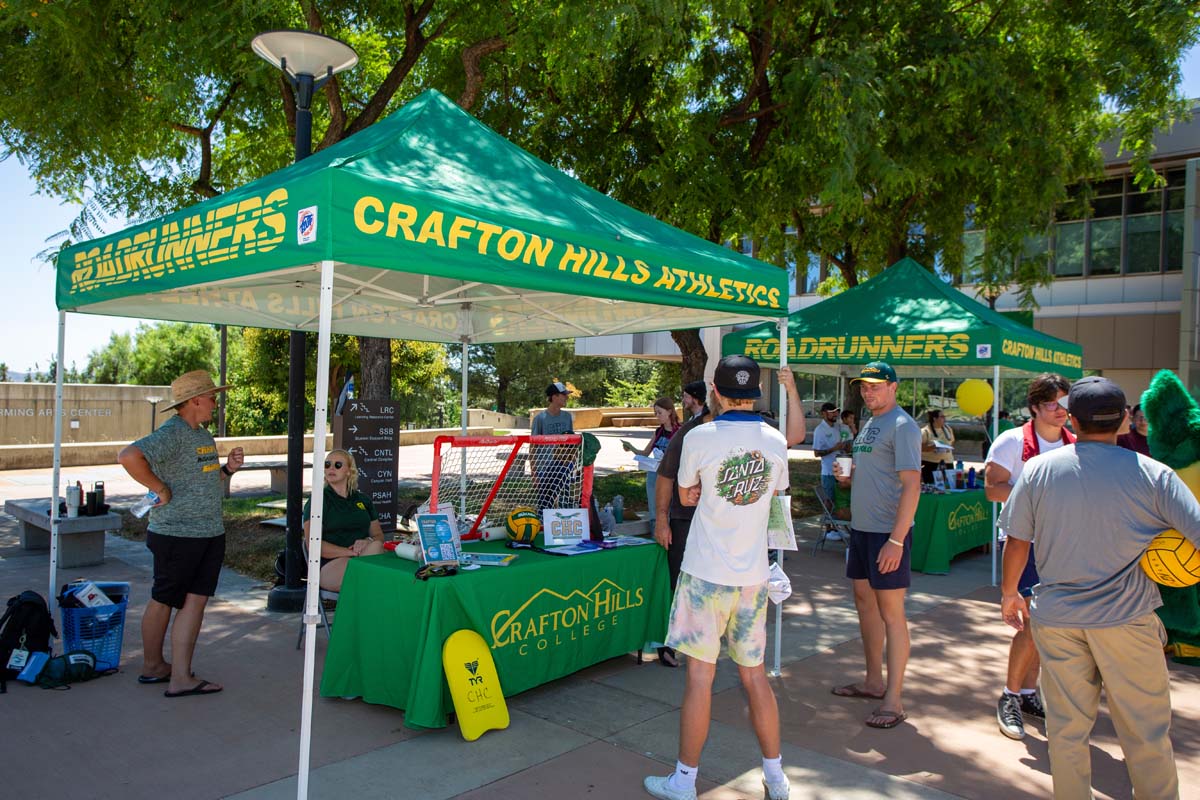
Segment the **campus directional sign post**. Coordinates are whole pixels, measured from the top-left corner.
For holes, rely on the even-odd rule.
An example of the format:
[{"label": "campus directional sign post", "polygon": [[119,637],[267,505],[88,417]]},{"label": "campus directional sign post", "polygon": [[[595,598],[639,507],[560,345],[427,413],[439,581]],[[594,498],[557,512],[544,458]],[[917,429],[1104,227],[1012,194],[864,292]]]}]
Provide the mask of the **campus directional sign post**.
[{"label": "campus directional sign post", "polygon": [[348,400],[341,414],[334,416],[334,447],[348,450],[354,457],[358,471],[358,489],[370,498],[376,510],[382,528],[386,531],[395,530],[397,514],[397,478],[399,435],[399,420],[395,403],[390,401],[366,400]]}]

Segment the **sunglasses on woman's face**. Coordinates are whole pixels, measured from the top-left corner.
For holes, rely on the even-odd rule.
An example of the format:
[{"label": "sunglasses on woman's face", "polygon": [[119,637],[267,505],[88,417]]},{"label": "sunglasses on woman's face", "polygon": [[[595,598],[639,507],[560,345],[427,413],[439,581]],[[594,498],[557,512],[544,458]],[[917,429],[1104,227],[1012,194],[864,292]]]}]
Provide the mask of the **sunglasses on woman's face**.
[{"label": "sunglasses on woman's face", "polygon": [[337,461],[325,461],[324,464],[325,469],[333,468],[339,470],[344,466],[344,462],[339,460]]}]

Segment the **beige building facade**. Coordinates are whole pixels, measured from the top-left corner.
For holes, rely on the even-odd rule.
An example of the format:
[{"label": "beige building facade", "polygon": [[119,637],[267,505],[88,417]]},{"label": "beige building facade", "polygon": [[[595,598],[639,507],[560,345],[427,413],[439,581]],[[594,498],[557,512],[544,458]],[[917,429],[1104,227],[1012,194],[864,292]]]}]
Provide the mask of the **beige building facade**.
[{"label": "beige building facade", "polygon": [[[63,441],[67,443],[85,442],[132,441],[151,432],[152,415],[158,425],[175,412],[164,412],[162,407],[170,403],[171,391],[169,386],[63,384]],[[55,385],[51,383],[5,383],[0,383],[0,445],[53,443],[54,438]]]}]

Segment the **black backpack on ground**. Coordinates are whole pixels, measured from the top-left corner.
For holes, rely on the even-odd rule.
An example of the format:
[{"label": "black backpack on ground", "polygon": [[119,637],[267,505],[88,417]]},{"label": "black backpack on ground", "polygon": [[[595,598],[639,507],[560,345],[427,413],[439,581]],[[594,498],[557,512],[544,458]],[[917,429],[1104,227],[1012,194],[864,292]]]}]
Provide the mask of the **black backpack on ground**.
[{"label": "black backpack on ground", "polygon": [[0,693],[6,692],[7,679],[15,679],[20,670],[8,668],[9,660],[14,649],[23,649],[29,652],[50,652],[50,637],[58,634],[46,602],[41,595],[33,591],[27,590],[8,600],[7,609],[0,621]]}]

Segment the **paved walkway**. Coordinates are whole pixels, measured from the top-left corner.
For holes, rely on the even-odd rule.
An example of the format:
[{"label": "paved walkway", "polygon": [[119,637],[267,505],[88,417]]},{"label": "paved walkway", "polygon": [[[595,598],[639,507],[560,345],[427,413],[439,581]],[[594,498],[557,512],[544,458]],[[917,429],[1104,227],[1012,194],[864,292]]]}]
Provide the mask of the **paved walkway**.
[{"label": "paved walkway", "polygon": [[[856,617],[837,546],[812,555],[803,547],[784,562],[796,593],[785,603],[781,677],[774,681],[783,720],[783,756],[795,798],[1040,798],[1050,796],[1046,743],[1038,725],[1023,742],[1011,742],[996,731],[993,702],[1003,679],[1008,632],[999,619],[995,590],[988,586],[990,559],[982,555],[959,558],[948,576],[917,576],[909,604],[913,643],[906,701],[910,720],[890,732],[864,728],[869,702],[833,698],[829,686],[857,678],[861,657]],[[145,548],[110,535],[105,564],[79,571],[90,579],[132,582],[121,673],[57,693],[14,684],[0,702],[5,721],[26,720],[20,734],[4,737],[8,763],[32,768],[7,770],[5,796],[35,798],[71,795],[92,798],[286,798],[295,796],[303,655],[295,649],[298,619],[264,611],[267,588],[227,572],[206,621],[195,663],[198,676],[223,682],[227,690],[213,697],[166,700],[159,687],[138,685],[140,609],[148,594],[150,567]],[[404,728],[402,711],[355,701],[315,698],[310,797],[524,800],[537,797],[613,799],[642,798],[641,777],[669,771],[675,757],[684,674],[629,654],[509,699],[512,726],[467,744],[453,727],[425,732]],[[761,797],[759,758],[735,670],[723,660],[716,678],[712,729],[701,766],[700,793],[707,800]],[[1200,670],[1172,666],[1173,730],[1184,797],[1200,798]],[[0,599],[26,588],[45,590],[46,555],[19,550],[15,521],[0,513]],[[1111,724],[1102,714],[1091,748],[1098,797],[1127,799],[1131,792]],[[48,470],[37,474],[0,473],[0,498],[46,495]],[[136,493],[108,468],[96,468],[113,498]],[[432,457],[415,453],[401,457],[416,471]],[[319,634],[318,671],[327,643]],[[617,450],[622,433],[604,439]],[[616,468],[624,458],[617,456],[602,469]]]}]

